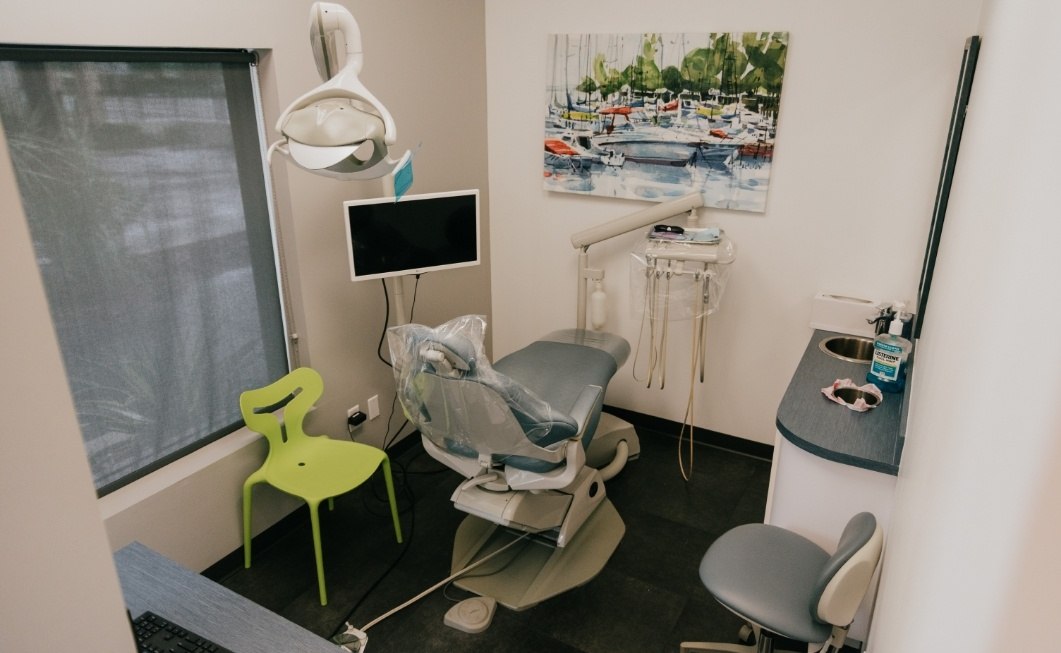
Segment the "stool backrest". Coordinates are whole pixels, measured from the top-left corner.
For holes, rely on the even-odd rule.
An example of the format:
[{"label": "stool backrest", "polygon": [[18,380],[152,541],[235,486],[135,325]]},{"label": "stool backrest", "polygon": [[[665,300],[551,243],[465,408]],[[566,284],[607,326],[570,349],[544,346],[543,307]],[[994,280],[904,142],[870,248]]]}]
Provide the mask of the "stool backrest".
[{"label": "stool backrest", "polygon": [[836,551],[824,565],[815,588],[813,604],[809,607],[818,620],[835,626],[846,627],[851,623],[867,591],[880,560],[883,546],[883,533],[873,514],[864,511],[851,518],[841,534]]}]

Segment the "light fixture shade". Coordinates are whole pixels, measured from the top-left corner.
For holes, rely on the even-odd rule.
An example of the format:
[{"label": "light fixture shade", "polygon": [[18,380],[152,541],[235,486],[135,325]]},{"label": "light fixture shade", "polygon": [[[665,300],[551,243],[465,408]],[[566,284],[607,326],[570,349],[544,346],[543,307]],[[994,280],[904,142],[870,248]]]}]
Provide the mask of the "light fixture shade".
[{"label": "light fixture shade", "polygon": [[[283,138],[270,146],[269,157],[275,150],[287,155],[299,166],[314,173],[341,179],[374,179],[392,173],[404,156],[396,160],[388,157],[389,147],[396,143],[396,127],[390,113],[358,79],[363,60],[359,28],[352,15],[341,5],[320,2],[312,5],[310,21],[311,43],[318,69],[326,82],[297,99],[281,114],[276,126]],[[345,44],[345,56],[340,65],[334,46],[337,30]]]},{"label": "light fixture shade", "polygon": [[[288,152],[292,159],[301,167],[312,170],[331,168],[352,156],[357,167],[366,168],[373,166],[383,159],[388,149],[384,143],[385,129],[382,118],[359,107],[350,99],[335,98],[320,101],[289,113],[281,126],[281,131],[288,140]],[[363,150],[369,150],[368,157],[359,157],[354,153]]]}]

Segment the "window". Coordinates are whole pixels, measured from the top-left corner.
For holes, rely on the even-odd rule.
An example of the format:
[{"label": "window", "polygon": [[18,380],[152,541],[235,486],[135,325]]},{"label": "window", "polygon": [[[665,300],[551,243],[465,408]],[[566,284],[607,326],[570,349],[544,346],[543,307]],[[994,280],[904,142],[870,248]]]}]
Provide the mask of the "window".
[{"label": "window", "polygon": [[0,47],[0,113],[97,490],[102,495],[242,426],[237,397],[244,389],[264,385],[286,373],[288,360],[257,104],[254,55],[242,51],[221,52]]}]

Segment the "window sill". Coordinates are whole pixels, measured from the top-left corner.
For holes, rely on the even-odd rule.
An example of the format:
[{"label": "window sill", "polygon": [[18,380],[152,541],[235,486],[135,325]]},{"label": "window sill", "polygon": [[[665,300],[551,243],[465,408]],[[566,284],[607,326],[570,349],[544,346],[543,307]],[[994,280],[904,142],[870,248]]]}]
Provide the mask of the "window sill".
[{"label": "window sill", "polygon": [[202,471],[260,440],[260,435],[244,427],[213,442],[97,500],[103,521],[105,521],[175,486]]}]

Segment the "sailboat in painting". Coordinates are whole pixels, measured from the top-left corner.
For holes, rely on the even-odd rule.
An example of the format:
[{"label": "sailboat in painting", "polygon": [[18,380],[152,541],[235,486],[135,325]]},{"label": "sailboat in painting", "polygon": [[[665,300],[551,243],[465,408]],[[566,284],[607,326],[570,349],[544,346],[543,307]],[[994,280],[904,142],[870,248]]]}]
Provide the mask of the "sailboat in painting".
[{"label": "sailboat in painting", "polygon": [[635,199],[664,200],[699,190],[708,206],[761,212],[765,211],[788,37],[787,32],[675,34],[552,35],[550,46],[550,81],[546,93],[544,183],[548,190]]}]

